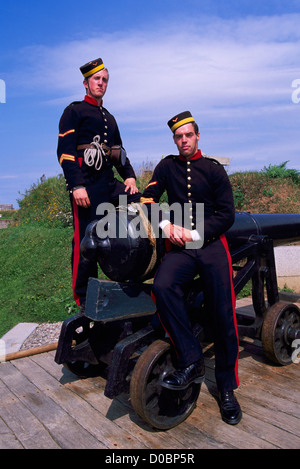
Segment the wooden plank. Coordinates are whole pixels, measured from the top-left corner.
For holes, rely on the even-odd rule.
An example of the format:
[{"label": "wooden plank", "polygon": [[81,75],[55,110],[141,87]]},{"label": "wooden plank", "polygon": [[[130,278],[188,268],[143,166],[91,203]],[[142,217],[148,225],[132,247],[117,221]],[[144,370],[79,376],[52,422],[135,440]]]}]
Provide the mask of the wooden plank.
[{"label": "wooden plank", "polygon": [[[139,426],[143,425],[147,433],[150,431],[156,433],[156,443],[152,448],[158,448],[189,449],[214,449],[221,448],[222,446],[209,438],[199,429],[190,424],[188,419],[180,425],[166,431],[161,431],[159,434],[159,442],[163,446],[157,446],[157,442],[158,430],[155,430],[139,418],[135,413],[130,404],[130,400],[124,396],[117,399],[123,402],[121,403],[127,403],[125,405],[130,408],[130,420],[134,421]],[[167,439],[169,444],[166,448],[166,441]]]},{"label": "wooden plank", "polygon": [[278,399],[288,401],[285,405],[286,413],[290,407],[290,413],[300,418],[300,392],[295,388],[295,381],[274,375],[274,377],[268,375],[268,369],[255,371],[255,364],[244,361],[243,366],[240,370],[239,376],[240,376],[241,385],[255,382],[255,387],[260,393],[270,397],[270,393],[277,402]]},{"label": "wooden plank", "polygon": [[[0,380],[0,416],[6,424],[11,436],[11,441],[15,446],[14,440],[17,442],[15,447],[19,447],[27,449],[58,449],[59,447],[42,424],[39,421],[17,397],[13,395],[4,383]],[[6,446],[8,440],[6,437],[3,442]],[[2,437],[2,432],[0,427],[0,441]]]},{"label": "wooden plank", "polygon": [[104,396],[104,391],[106,382],[103,378],[99,377],[82,380],[55,363],[53,359],[53,355],[49,353],[42,356],[33,357],[33,360],[45,369],[50,374],[61,381],[63,380],[65,386],[70,390],[79,395],[82,399],[86,399],[94,409],[102,414],[107,419],[119,427],[124,436],[124,428],[133,437],[149,448],[158,449],[169,449],[173,448],[180,449],[186,448],[180,441],[180,439],[175,438],[168,432],[161,432],[158,430],[150,428],[141,418],[137,416],[130,403],[129,397],[123,395],[113,400],[109,399]]},{"label": "wooden plank", "polygon": [[[207,417],[199,421],[195,421],[196,410],[188,420],[175,429],[171,429],[167,433],[184,443],[185,447],[190,447],[197,448],[216,445],[219,447],[232,447],[232,440],[223,441],[218,438],[218,434],[207,433],[213,420],[217,421],[223,426],[223,430],[231,427],[223,423],[221,419],[217,403],[215,401],[214,406],[213,415],[209,419],[210,424],[206,427],[207,421]],[[247,415],[247,428],[251,428],[250,437],[247,436],[249,432],[245,432],[242,439],[234,440],[238,447],[269,447],[278,447],[282,442],[282,435],[287,436],[278,432],[274,427],[275,435],[271,443],[259,437],[255,436],[254,443],[251,435],[253,426],[259,427],[261,419],[265,420],[268,424],[273,425],[272,416],[274,413],[272,408],[266,417],[266,412],[262,413],[262,405],[259,401],[256,405],[256,407],[252,405],[249,412],[249,403],[252,403],[254,397],[244,399],[242,396],[242,401],[245,405],[244,414]],[[105,382],[102,378],[90,379],[92,380],[78,381],[71,384],[76,386],[78,392],[83,393],[87,390],[86,386],[95,386],[104,390]],[[216,393],[214,379],[214,361],[213,348],[210,344],[206,350],[208,369],[210,376],[212,387]],[[118,400],[114,400],[114,409],[106,407],[101,410],[106,413],[106,417],[115,418],[116,405],[117,405],[118,411],[122,413],[122,405],[116,404]],[[294,447],[298,440],[288,436],[289,440],[283,447]],[[293,428],[297,428],[297,419],[293,418],[291,421],[291,426],[289,430],[293,432]],[[245,376],[252,382],[254,377],[246,370]],[[255,368],[256,362],[254,357],[250,356],[250,360],[253,360],[253,370],[255,378]],[[285,413],[281,412],[285,419],[284,425],[287,426],[288,420]],[[201,401],[202,391],[201,391],[198,405],[204,405]],[[265,364],[261,364],[258,371],[262,372]],[[270,433],[273,428],[268,426],[264,428]],[[126,425],[126,420],[118,422],[121,425]],[[276,378],[270,370],[270,378]],[[244,358],[242,362],[247,367],[248,365]],[[244,373],[244,366],[240,366],[242,373]],[[274,388],[274,383],[270,382],[270,386]],[[212,409],[208,410],[206,402],[206,409],[212,413]],[[242,428],[240,424],[235,428]],[[281,369],[283,368],[279,368],[279,377]],[[238,390],[240,398],[242,395]],[[192,435],[195,435],[194,442]],[[244,423],[245,415],[242,421]],[[80,383],[79,389],[77,384]],[[53,363],[51,359],[49,363]],[[135,421],[139,424],[138,420]]]},{"label": "wooden plank", "polygon": [[[277,425],[278,418],[275,412],[273,412],[273,421],[267,422],[264,418],[264,408],[260,405],[256,403],[253,399],[245,398],[242,389],[237,392],[237,396],[243,412],[243,417],[238,426],[238,435],[234,442],[238,442],[238,448],[242,447],[246,449],[255,448],[267,448],[271,447],[289,449],[296,449],[300,448],[300,441],[299,437],[288,431],[286,431]],[[202,404],[207,405],[211,398],[207,393],[202,393]],[[240,439],[243,431],[246,437],[244,441]]]},{"label": "wooden plank", "polygon": [[[238,427],[243,429],[248,427],[251,434],[269,442],[279,448],[292,449],[300,447],[299,434],[300,430],[299,409],[299,390],[295,385],[294,374],[300,371],[295,364],[285,367],[281,367],[268,363],[261,348],[254,349],[259,355],[243,353],[244,350],[242,346],[239,364],[239,373],[241,384],[237,393],[244,415],[242,420]],[[206,376],[211,392],[216,395],[216,388],[214,374],[214,364],[213,347],[207,350],[206,366]],[[201,399],[205,400],[202,393]]]},{"label": "wooden plank", "polygon": [[214,436],[207,432],[205,426],[198,419],[195,425],[195,421],[192,417],[195,411],[188,418],[188,419],[178,426],[168,431],[177,438],[183,442],[185,449],[235,449],[230,443],[222,441]]},{"label": "wooden plank", "polygon": [[[88,400],[92,406],[121,428],[125,428],[129,432],[146,445],[154,449],[183,449],[192,448],[203,449],[232,448],[232,446],[225,443],[217,442],[208,437],[199,429],[189,424],[189,419],[179,426],[169,430],[166,432],[153,429],[140,418],[136,414],[131,405],[129,397],[125,395],[120,396],[112,401],[104,396],[105,380],[99,377],[82,380],[75,378],[72,374],[65,370],[63,375],[61,368],[55,364],[50,353],[31,358],[37,362],[58,379],[64,376],[65,385],[83,398]],[[71,380],[68,384],[65,380],[69,374]]]},{"label": "wooden plank", "polygon": [[22,449],[23,447],[9,427],[1,417],[0,418],[0,450],[3,449]]},{"label": "wooden plank", "polygon": [[78,449],[85,448],[98,449],[105,448],[105,445],[99,442],[81,426],[66,412],[43,392],[39,389],[26,378],[22,374],[12,363],[7,362],[0,365],[0,378],[12,392],[23,404],[47,429],[52,437],[61,448]]},{"label": "wooden plank", "polygon": [[198,405],[189,420],[197,427],[201,426],[204,432],[212,438],[224,444],[231,445],[235,448],[246,449],[275,449],[277,446],[265,441],[249,432],[247,425],[250,422],[248,416],[244,414],[242,420],[238,425],[234,426],[229,425],[222,421],[218,404],[215,398],[207,389],[205,383],[198,399]]},{"label": "wooden plank", "polygon": [[[0,434],[0,449],[9,449],[14,450],[19,449],[23,449],[23,448],[19,441],[18,441],[13,433],[9,432],[10,433],[6,433]],[[0,227],[1,229],[1,225]]]},{"label": "wooden plank", "polygon": [[[89,398],[90,390],[85,389],[84,395],[80,396],[75,392],[72,391],[72,383],[68,386],[62,385],[52,376],[31,359],[27,358],[18,360],[14,363],[20,372],[25,376],[41,391],[75,419],[77,423],[96,439],[101,442],[108,448],[118,449],[122,448],[139,449],[146,449],[145,444],[135,438],[128,432],[124,429],[122,429],[109,420],[91,404]],[[99,400],[99,390],[96,395]]]},{"label": "wooden plank", "polygon": [[147,448],[161,449],[176,448],[184,449],[183,445],[180,441],[173,438],[166,432],[159,432],[159,430],[151,428],[136,414],[131,405],[127,395],[122,395],[112,400],[109,399],[104,396],[104,386],[99,386],[99,381],[94,379],[89,380],[73,382],[67,385],[70,389],[81,397],[87,399],[94,409],[103,414],[108,421],[112,422],[118,427],[120,432],[123,433],[125,428],[132,438],[137,440]]},{"label": "wooden plank", "polygon": [[82,380],[54,362],[55,351],[0,364],[0,448],[35,448],[34,439],[41,447],[84,448],[94,448],[133,449],[137,448],[160,449],[209,449],[218,448],[265,449],[278,448],[291,449],[300,447],[300,393],[298,384],[300,369],[299,365],[284,367],[275,366],[267,360],[259,343],[241,339],[239,367],[241,384],[236,394],[243,410],[243,420],[236,426],[229,426],[222,421],[216,397],[217,393],[214,372],[214,349],[212,344],[205,344],[206,380],[202,387],[196,409],[188,419],[180,425],[167,431],[160,431],[151,428],[135,414],[128,395],[122,395],[112,401],[104,396],[105,378],[99,377]]},{"label": "wooden plank", "polygon": [[284,413],[279,409],[276,410],[265,407],[258,402],[253,397],[249,398],[249,395],[244,396],[243,389],[239,394],[239,402],[244,412],[256,419],[256,422],[260,422],[259,428],[266,423],[272,426],[271,430],[272,434],[269,440],[277,444],[281,447],[286,449],[293,448],[300,449],[300,420],[289,414]]},{"label": "wooden plank", "polygon": [[[252,362],[255,368],[256,374],[262,374],[265,376],[271,377],[275,379],[280,382],[284,383],[286,380],[295,382],[295,380],[299,380],[300,376],[300,368],[299,364],[292,364],[284,366],[277,365],[266,358],[262,346],[259,341],[252,342],[244,341],[240,341],[241,345],[240,359],[247,358],[252,358]],[[299,392],[298,391],[297,387],[291,387]]]}]

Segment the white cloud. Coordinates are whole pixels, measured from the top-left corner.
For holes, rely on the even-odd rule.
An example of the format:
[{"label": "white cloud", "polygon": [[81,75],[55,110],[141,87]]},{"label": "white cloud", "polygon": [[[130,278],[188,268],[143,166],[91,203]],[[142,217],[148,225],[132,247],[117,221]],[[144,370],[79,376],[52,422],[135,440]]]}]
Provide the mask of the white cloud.
[{"label": "white cloud", "polygon": [[29,65],[35,64],[34,71],[30,70],[30,82],[36,86],[51,88],[52,94],[56,92],[72,95],[83,92],[82,82],[79,66],[91,58],[101,56],[111,72],[110,86],[107,97],[115,109],[125,112],[129,106],[133,110],[157,109],[159,105],[169,106],[176,101],[180,105],[192,96],[196,103],[204,103],[214,105],[222,105],[243,103],[249,100],[282,98],[293,74],[297,73],[299,61],[300,32],[299,27],[300,15],[286,15],[281,17],[263,18],[251,18],[236,20],[206,19],[197,29],[192,23],[188,29],[183,27],[178,34],[178,24],[173,26],[166,23],[162,28],[143,32],[133,31],[126,33],[103,34],[83,41],[74,41],[51,48],[41,46],[24,49]]},{"label": "white cloud", "polygon": [[[220,155],[222,141],[227,143],[223,150],[224,156],[234,155],[236,141],[243,147],[243,140],[247,142],[256,134],[260,143],[264,131],[266,145],[278,138],[278,149],[287,145],[291,137],[290,128],[296,125],[296,112],[300,110],[291,101],[293,80],[300,77],[299,62],[300,40],[300,14],[269,17],[250,17],[237,20],[223,20],[219,18],[202,18],[200,22],[189,19],[173,25],[162,21],[160,26],[142,32],[133,30],[122,33],[102,34],[80,41],[74,41],[52,47],[31,47],[25,49],[28,75],[23,81],[27,86],[44,93],[43,101],[47,100],[53,105],[62,107],[72,100],[81,99],[84,92],[79,66],[91,59],[101,56],[110,71],[110,83],[104,103],[116,116],[119,124],[127,132],[135,132],[134,136],[127,135],[128,146],[137,154],[136,143],[144,142],[151,158],[161,143],[162,154],[169,144],[168,136],[162,136],[169,118],[181,110],[190,109],[206,132],[206,143]],[[258,157],[252,157],[252,163],[256,164]],[[278,150],[273,157],[281,158]],[[297,148],[293,145],[294,157]],[[247,149],[243,153],[247,160]],[[276,134],[280,128],[281,135]]]}]

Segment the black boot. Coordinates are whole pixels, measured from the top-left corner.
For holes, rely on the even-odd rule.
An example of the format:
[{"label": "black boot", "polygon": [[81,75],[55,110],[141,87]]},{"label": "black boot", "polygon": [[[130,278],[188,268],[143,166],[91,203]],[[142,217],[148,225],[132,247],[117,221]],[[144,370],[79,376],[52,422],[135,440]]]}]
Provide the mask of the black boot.
[{"label": "black boot", "polygon": [[219,394],[221,415],[224,422],[231,425],[235,425],[239,423],[242,417],[242,412],[239,404],[232,390],[227,392],[220,392]]},{"label": "black boot", "polygon": [[174,372],[166,376],[163,380],[161,384],[163,387],[174,390],[183,390],[187,388],[191,383],[203,383],[205,376],[205,370],[204,361],[202,360],[187,366],[189,367],[178,369]]}]

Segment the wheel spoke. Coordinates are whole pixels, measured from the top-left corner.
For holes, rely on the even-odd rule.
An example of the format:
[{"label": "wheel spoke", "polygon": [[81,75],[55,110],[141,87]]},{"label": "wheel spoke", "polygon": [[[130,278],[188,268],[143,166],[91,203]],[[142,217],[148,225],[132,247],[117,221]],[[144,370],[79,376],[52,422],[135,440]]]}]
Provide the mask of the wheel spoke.
[{"label": "wheel spoke", "polygon": [[300,323],[300,311],[297,305],[293,304],[289,304],[282,302],[278,302],[271,307],[267,312],[262,327],[262,342],[265,353],[271,360],[282,365],[290,364],[292,360],[292,356],[291,337],[293,337],[293,329],[295,330],[294,334],[295,336]]}]

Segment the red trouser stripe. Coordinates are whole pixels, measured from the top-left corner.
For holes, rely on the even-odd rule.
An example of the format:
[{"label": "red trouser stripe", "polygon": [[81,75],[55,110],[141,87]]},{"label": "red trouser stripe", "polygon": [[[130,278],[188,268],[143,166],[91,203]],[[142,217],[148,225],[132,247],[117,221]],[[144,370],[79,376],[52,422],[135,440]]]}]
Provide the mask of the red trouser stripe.
[{"label": "red trouser stripe", "polygon": [[80,305],[80,301],[78,296],[76,293],[75,289],[77,276],[78,272],[78,268],[80,255],[80,243],[79,226],[78,207],[76,203],[73,198],[72,202],[73,206],[74,229],[74,242],[73,257],[72,276],[73,276],[72,280],[73,296],[77,304]]},{"label": "red trouser stripe", "polygon": [[[237,342],[239,344],[238,331],[235,308],[235,295],[233,283],[233,273],[232,262],[230,253],[227,241],[226,236],[221,234],[220,239],[225,249],[227,256],[228,259],[231,283],[231,293],[232,303],[233,317],[236,334]],[[238,369],[238,354],[237,356],[235,366],[235,375],[237,386],[239,386]]]}]

